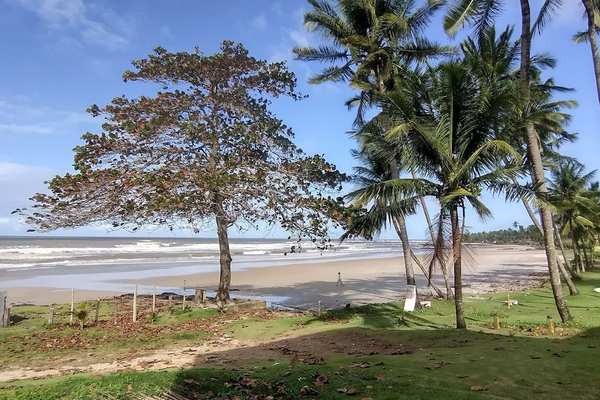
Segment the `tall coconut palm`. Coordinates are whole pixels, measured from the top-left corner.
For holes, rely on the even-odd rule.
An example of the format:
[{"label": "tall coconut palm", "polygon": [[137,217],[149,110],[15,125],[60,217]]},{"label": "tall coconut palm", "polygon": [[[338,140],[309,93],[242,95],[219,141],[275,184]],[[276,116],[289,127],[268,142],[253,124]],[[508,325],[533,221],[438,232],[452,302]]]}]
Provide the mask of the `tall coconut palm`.
[{"label": "tall coconut palm", "polygon": [[585,243],[595,228],[594,220],[599,210],[597,202],[588,190],[595,175],[596,171],[586,173],[583,165],[577,162],[567,161],[558,165],[552,172],[552,177],[550,185],[550,200],[557,210],[557,218],[563,232],[569,236],[575,257],[574,265],[578,272],[584,272],[586,267],[590,267],[588,252]]},{"label": "tall coconut palm", "polygon": [[[388,133],[388,137],[395,137],[407,143],[411,149],[407,162],[418,171],[421,178],[400,178],[381,183],[360,194],[365,201],[382,192],[395,193],[407,201],[416,196],[432,196],[439,200],[442,218],[450,220],[453,256],[454,278],[454,293],[457,328],[466,328],[463,309],[462,276],[462,230],[465,220],[465,207],[471,205],[480,217],[485,218],[492,214],[479,198],[483,189],[488,188],[494,191],[501,191],[512,186],[511,179],[518,173],[520,160],[519,153],[505,141],[495,139],[495,128],[506,114],[503,109],[501,96],[508,95],[506,91],[489,92],[482,89],[474,74],[470,73],[468,66],[459,61],[442,65],[432,72],[427,86],[430,90],[430,113],[425,116],[418,116],[401,124],[402,128],[394,127]],[[385,112],[392,114],[397,104],[391,101],[384,105]],[[498,102],[493,102],[491,98],[497,98]]]},{"label": "tall coconut palm", "polygon": [[415,8],[413,0],[337,0],[333,3],[326,0],[307,0],[314,8],[304,15],[305,26],[310,30],[320,32],[329,43],[319,47],[301,47],[293,49],[298,59],[332,64],[311,79],[312,84],[327,81],[349,81],[356,84],[370,84],[375,90],[384,91],[392,88],[394,71],[397,65],[405,65],[417,61],[424,61],[431,57],[444,53],[449,50],[423,38],[422,33],[434,12],[442,5],[442,1],[435,0],[420,8]]},{"label": "tall coconut palm", "polygon": [[347,200],[351,201],[355,207],[363,212],[353,218],[341,240],[354,236],[361,236],[370,239],[389,226],[394,228],[401,242],[403,249],[406,280],[407,285],[416,285],[413,263],[416,263],[426,277],[433,289],[442,298],[444,294],[431,280],[431,276],[411,248],[406,226],[406,216],[415,213],[416,204],[414,200],[405,200],[393,193],[387,192],[381,192],[377,197],[366,199],[360,196],[363,192],[373,186],[389,180],[399,178],[403,164],[402,147],[395,146],[385,139],[383,126],[390,124],[385,119],[385,115],[380,114],[364,125],[355,133],[360,149],[353,152],[355,156],[362,164],[355,168],[355,183],[358,187],[346,196]]},{"label": "tall coconut palm", "polygon": [[574,36],[574,40],[579,43],[585,41],[589,41],[591,50],[594,69],[598,100],[600,103],[600,48],[599,48],[597,35],[600,29],[600,1],[596,0],[582,0],[582,3],[585,9],[585,13],[587,25],[587,30],[579,33]]},{"label": "tall coconut palm", "polygon": [[[534,23],[531,22],[531,10],[529,0],[518,0],[521,12],[520,67],[519,71],[520,85],[520,100],[525,107],[529,104],[531,97],[531,66],[532,62],[531,47],[534,32],[541,32],[553,12],[561,2],[556,0],[546,0],[543,5]],[[444,27],[448,33],[455,34],[466,24],[474,24],[480,33],[493,24],[494,19],[501,10],[502,0],[455,0],[449,10],[444,21]],[[562,321],[567,322],[572,318],[563,295],[555,245],[552,213],[550,208],[543,200],[540,204],[540,214],[549,273],[556,307]],[[547,199],[548,193],[545,177],[541,150],[537,133],[533,124],[528,122],[524,130],[527,140],[527,146],[533,183],[541,200]]]},{"label": "tall coconut palm", "polygon": [[[350,106],[357,105],[356,126],[364,124],[364,114],[367,108],[376,101],[377,96],[384,95],[394,88],[396,77],[406,70],[408,65],[425,61],[432,57],[449,54],[452,50],[429,41],[422,34],[434,12],[443,5],[443,0],[431,0],[421,7],[415,7],[414,0],[336,0],[332,2],[325,0],[308,0],[313,9],[304,15],[305,24],[309,30],[319,32],[328,43],[318,47],[303,47],[294,49],[297,58],[306,61],[315,61],[331,65],[310,79],[311,83],[319,83],[330,81],[345,81],[359,90],[359,94],[346,103]],[[421,201],[431,237],[435,242],[435,236],[426,203]]]},{"label": "tall coconut palm", "polygon": [[[387,196],[385,192],[379,197],[372,199],[367,203],[360,201],[354,201],[354,206],[360,209],[369,208],[363,214],[354,218],[343,238],[354,235],[371,238],[389,225],[393,226],[397,233],[403,248],[406,281],[407,285],[416,285],[413,263],[412,252],[407,231],[405,219],[406,215],[413,214],[416,205],[414,201],[406,202],[396,196]],[[388,143],[383,136],[384,130],[381,126],[381,118],[376,118],[361,127],[355,134],[361,148],[353,153],[362,165],[355,168],[355,182],[360,187],[347,196],[350,201],[354,200],[363,189],[375,183],[399,178],[402,162],[396,148]]]}]

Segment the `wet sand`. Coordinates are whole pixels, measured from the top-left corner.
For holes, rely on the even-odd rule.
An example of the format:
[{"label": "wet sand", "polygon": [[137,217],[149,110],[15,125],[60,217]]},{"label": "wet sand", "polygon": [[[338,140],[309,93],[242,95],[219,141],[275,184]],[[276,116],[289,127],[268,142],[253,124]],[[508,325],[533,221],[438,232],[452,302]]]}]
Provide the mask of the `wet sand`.
[{"label": "wet sand", "polygon": [[[325,307],[335,307],[349,303],[358,304],[391,301],[401,298],[406,291],[403,257],[380,258],[307,263],[255,268],[236,271],[234,263],[232,275],[232,297],[241,292],[245,295],[263,296],[277,303],[304,308],[315,308],[319,302]],[[547,272],[544,250],[523,246],[486,245],[469,247],[464,256],[463,278],[466,293],[473,294],[521,289],[539,285]],[[197,287],[213,290],[217,287],[219,277],[217,272],[204,272],[194,274],[152,277],[119,281],[127,285],[138,284],[147,287],[171,288],[176,287],[183,288],[184,282],[188,288]],[[50,288],[16,287],[7,289],[11,302],[22,303],[44,304],[70,301],[71,290]],[[76,290],[76,300],[80,301],[112,296],[120,293],[92,290]],[[422,290],[426,289],[426,281],[415,264],[418,288]],[[442,277],[438,272],[433,280],[439,287],[444,288]],[[341,273],[343,285],[338,285],[337,272]]]}]

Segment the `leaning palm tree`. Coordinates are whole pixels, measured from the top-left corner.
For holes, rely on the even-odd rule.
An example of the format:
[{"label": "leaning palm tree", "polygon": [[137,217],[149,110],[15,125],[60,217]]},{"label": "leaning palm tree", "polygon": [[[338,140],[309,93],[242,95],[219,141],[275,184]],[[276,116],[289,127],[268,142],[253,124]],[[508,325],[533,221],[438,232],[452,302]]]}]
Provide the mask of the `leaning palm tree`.
[{"label": "leaning palm tree", "polygon": [[[551,285],[557,310],[562,321],[566,322],[572,319],[562,291],[554,237],[553,220],[551,209],[544,200],[548,198],[548,189],[546,183],[541,149],[539,143],[538,135],[533,124],[528,122],[524,130],[527,140],[527,147],[531,168],[531,176],[539,198],[541,222]],[[531,98],[531,66],[532,62],[531,47],[534,33],[540,33],[555,9],[560,5],[560,1],[554,0],[545,0],[532,26],[530,0],[518,0],[521,12],[520,67],[519,71],[520,87],[520,102],[527,108]],[[465,24],[471,24],[475,26],[478,32],[482,32],[493,24],[494,19],[501,10],[502,0],[454,0],[444,20],[444,27],[449,34],[456,34]]]}]

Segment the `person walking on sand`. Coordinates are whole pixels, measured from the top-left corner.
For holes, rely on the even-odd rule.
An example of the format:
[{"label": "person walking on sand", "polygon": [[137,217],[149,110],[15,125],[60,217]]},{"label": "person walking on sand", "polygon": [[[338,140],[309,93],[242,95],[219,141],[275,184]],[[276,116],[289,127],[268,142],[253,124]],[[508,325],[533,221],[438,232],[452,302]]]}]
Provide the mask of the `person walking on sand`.
[{"label": "person walking on sand", "polygon": [[341,277],[341,272],[338,272],[338,277],[336,285],[336,287],[340,287],[344,286],[344,284]]}]

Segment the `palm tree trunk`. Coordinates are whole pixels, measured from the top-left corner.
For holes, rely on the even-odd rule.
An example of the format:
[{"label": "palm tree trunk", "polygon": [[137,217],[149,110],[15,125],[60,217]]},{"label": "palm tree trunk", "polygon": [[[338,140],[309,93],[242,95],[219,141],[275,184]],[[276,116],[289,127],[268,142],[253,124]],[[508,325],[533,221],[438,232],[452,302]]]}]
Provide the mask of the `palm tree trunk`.
[{"label": "palm tree trunk", "polygon": [[230,299],[231,271],[231,261],[232,259],[229,246],[228,232],[227,231],[228,227],[224,217],[217,215],[216,220],[218,237],[220,254],[220,278],[217,296],[218,300],[224,303],[228,302]]},{"label": "palm tree trunk", "polygon": [[452,298],[453,294],[450,282],[447,266],[444,259],[443,248],[444,241],[443,226],[443,213],[440,209],[440,214],[438,222],[438,233],[436,239],[434,243],[434,254],[430,263],[429,272],[431,280],[433,276],[434,264],[437,259],[440,264],[446,289],[446,299]]},{"label": "palm tree trunk", "polygon": [[[410,257],[411,251],[410,244],[406,228],[405,216],[401,215],[394,218],[392,218],[392,222],[400,239],[403,248],[404,260],[406,275],[407,285],[416,285],[414,270],[412,263],[412,258]],[[400,172],[397,164],[395,160],[392,160],[389,164],[391,179],[398,179],[400,176]]]},{"label": "palm tree trunk", "polygon": [[541,225],[534,211],[529,203],[526,199],[522,199],[522,202],[533,224],[534,224],[541,234],[543,234],[543,230]]},{"label": "palm tree trunk", "polygon": [[[437,241],[434,228],[428,208],[428,207],[424,198],[425,197],[419,196],[419,200],[425,217],[429,233],[431,238],[432,244],[436,245]],[[448,282],[447,287],[449,290],[449,279],[447,271],[446,261],[439,253],[435,252],[434,255],[439,263],[446,282]],[[432,285],[433,269],[434,263],[431,263],[430,266],[428,284],[430,286]],[[416,179],[416,176],[414,172],[411,172],[413,179]],[[445,298],[447,298],[450,296],[449,291]]]},{"label": "palm tree trunk", "polygon": [[413,260],[421,270],[423,274],[428,281],[431,287],[436,293],[440,298],[444,298],[445,296],[443,291],[436,286],[433,282],[426,269],[414,252],[411,247],[410,252],[411,256]]},{"label": "palm tree trunk", "polygon": [[[557,256],[557,264],[561,275],[563,279],[567,285],[569,289],[570,295],[575,295],[580,294],[574,282],[573,281],[572,276],[568,269],[568,260],[566,257],[562,243],[562,240],[553,218],[552,224],[555,235],[556,241],[562,253],[563,261],[562,263]],[[527,211],[527,212],[535,226],[537,227],[541,235],[543,236],[543,230],[541,225],[537,219],[533,210],[529,204],[524,198],[522,201]]]},{"label": "palm tree trunk", "polygon": [[587,247],[583,239],[581,239],[580,242],[583,255],[583,266],[584,264],[583,272],[590,268],[589,258],[586,246]]},{"label": "palm tree trunk", "polygon": [[457,329],[466,329],[466,323],[464,318],[463,305],[462,278],[461,241],[461,237],[457,206],[453,205],[450,209],[450,215],[452,231],[453,260],[454,268],[454,297],[456,316],[456,325]]},{"label": "palm tree trunk", "polygon": [[400,239],[403,249],[403,257],[405,266],[406,280],[407,285],[416,285],[415,277],[411,254],[412,253],[407,232],[405,219],[403,216],[399,216],[393,219],[393,223],[397,233]]},{"label": "palm tree trunk", "polygon": [[576,238],[575,231],[574,231],[572,219],[569,219],[569,224],[571,243],[574,255],[574,267],[579,275],[582,271],[582,263],[578,242]]},{"label": "palm tree trunk", "polygon": [[[552,223],[552,215],[550,210],[547,205],[542,204],[540,213],[549,272],[552,289],[557,310],[563,323],[572,320],[571,316],[562,292],[559,268],[558,269],[557,260]],[[528,102],[530,97],[529,78],[531,58],[531,20],[529,0],[520,0],[521,5],[522,23],[521,46],[521,66],[520,70],[521,88],[524,102]],[[537,134],[532,123],[528,123],[526,128],[528,149],[533,171],[532,177],[534,185],[538,188],[538,192],[543,199],[546,199],[548,191],[546,185],[540,147]]]},{"label": "palm tree trunk", "polygon": [[595,21],[594,14],[595,14],[592,0],[582,0],[583,5],[585,7],[588,25],[588,41],[589,39],[592,54],[594,69],[597,91],[598,100],[600,103],[600,54],[597,41]]}]

